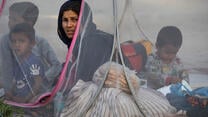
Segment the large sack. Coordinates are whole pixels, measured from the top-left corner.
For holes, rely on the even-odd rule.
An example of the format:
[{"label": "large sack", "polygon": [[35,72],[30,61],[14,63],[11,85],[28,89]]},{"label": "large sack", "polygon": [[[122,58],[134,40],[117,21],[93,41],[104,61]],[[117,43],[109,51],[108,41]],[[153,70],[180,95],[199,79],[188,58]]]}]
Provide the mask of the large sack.
[{"label": "large sack", "polygon": [[[169,104],[169,103],[163,95],[158,92],[151,89],[143,88],[135,88],[136,94],[136,100],[138,100],[139,104],[139,109],[135,101],[133,95],[130,93],[124,92],[126,91],[121,89],[123,88],[118,88],[112,87],[114,88],[106,87],[105,88],[105,84],[100,93],[87,112],[85,116],[88,117],[144,117],[142,113],[143,113],[148,117],[166,117],[175,113],[176,113],[176,109]],[[65,106],[61,114],[61,117],[76,117],[83,109],[90,100],[91,99],[95,96],[96,92],[98,89],[100,80],[104,77],[103,74],[107,67],[110,63],[105,63],[107,64],[102,65],[96,72],[93,78],[93,81],[87,82],[80,80],[77,83],[72,89],[70,93],[69,93],[65,102]],[[121,65],[115,63],[111,63],[111,68],[115,67],[119,70],[123,70]],[[135,73],[133,72],[127,68],[128,69],[124,69],[129,73]],[[136,74],[132,74],[133,77]]]}]

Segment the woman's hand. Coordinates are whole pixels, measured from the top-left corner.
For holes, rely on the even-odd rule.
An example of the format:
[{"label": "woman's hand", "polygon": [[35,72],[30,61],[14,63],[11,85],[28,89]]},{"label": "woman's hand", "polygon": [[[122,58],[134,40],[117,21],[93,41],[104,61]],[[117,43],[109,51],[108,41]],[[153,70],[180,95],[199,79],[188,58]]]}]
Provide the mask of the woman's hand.
[{"label": "woman's hand", "polygon": [[[124,92],[131,93],[130,88],[129,90],[129,86],[126,79],[124,72],[119,70],[115,68],[111,68],[109,71],[107,78],[107,80],[105,82],[105,86],[114,88],[118,88],[124,91]],[[139,87],[139,80],[136,76],[135,74],[131,74],[131,76],[129,77],[132,84],[135,89],[138,89]]]}]

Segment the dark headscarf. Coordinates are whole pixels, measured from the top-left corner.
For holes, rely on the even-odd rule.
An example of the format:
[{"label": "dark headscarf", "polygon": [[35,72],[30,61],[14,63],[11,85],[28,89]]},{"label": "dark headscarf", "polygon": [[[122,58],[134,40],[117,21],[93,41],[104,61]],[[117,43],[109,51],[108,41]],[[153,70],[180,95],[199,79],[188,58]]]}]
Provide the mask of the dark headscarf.
[{"label": "dark headscarf", "polygon": [[70,47],[72,39],[69,39],[65,33],[63,28],[62,25],[62,21],[63,13],[66,11],[70,10],[74,11],[79,17],[81,2],[81,0],[69,0],[65,2],[61,7],[59,11],[58,22],[58,26],[57,31],[60,38],[63,42],[65,44],[69,47],[68,48]]}]

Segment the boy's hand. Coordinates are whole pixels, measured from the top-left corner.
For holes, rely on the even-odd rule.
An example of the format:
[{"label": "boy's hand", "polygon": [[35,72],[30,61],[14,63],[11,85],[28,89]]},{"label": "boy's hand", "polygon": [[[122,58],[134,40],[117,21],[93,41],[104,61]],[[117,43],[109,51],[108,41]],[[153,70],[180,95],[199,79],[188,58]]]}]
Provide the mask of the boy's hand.
[{"label": "boy's hand", "polygon": [[167,79],[166,77],[165,83],[166,85],[175,84],[181,82],[183,80],[181,78],[173,77],[168,77]]},{"label": "boy's hand", "polygon": [[175,77],[171,79],[171,83],[174,84],[179,83],[183,80],[181,78],[177,78]]}]

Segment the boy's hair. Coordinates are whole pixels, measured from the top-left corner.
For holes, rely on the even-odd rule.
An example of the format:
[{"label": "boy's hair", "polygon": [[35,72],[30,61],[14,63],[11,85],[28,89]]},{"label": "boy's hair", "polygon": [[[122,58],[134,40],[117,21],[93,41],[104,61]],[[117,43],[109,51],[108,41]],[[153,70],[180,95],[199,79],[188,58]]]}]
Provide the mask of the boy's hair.
[{"label": "boy's hair", "polygon": [[165,45],[170,44],[168,45],[173,45],[175,47],[180,48],[182,44],[182,34],[181,32],[177,27],[173,26],[166,26],[164,27],[160,30],[158,34],[156,43],[156,47],[159,48],[163,47]]},{"label": "boy's hair", "polygon": [[11,38],[11,34],[16,33],[23,33],[27,36],[30,41],[31,42],[35,41],[35,31],[33,27],[27,23],[22,23],[15,25],[13,29],[11,30],[9,36],[10,34],[10,40]]},{"label": "boy's hair", "polygon": [[34,4],[30,2],[17,2],[13,4],[12,4],[9,9],[9,11],[15,12],[17,14],[22,17],[23,17],[24,20],[30,22],[34,25],[36,22],[39,14],[39,10],[37,6]]}]

